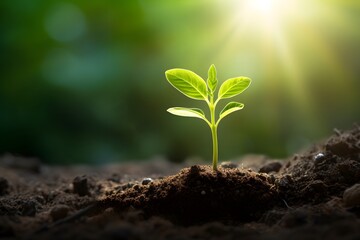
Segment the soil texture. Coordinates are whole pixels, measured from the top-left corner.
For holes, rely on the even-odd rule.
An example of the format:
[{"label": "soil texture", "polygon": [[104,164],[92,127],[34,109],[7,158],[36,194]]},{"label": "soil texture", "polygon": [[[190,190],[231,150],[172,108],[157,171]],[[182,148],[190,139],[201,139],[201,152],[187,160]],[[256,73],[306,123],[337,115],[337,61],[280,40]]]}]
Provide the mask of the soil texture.
[{"label": "soil texture", "polygon": [[260,155],[250,155],[238,160],[222,163],[217,172],[205,164],[194,165],[190,162],[175,164],[159,159],[138,163],[116,164],[96,167],[92,166],[49,166],[41,164],[38,160],[6,155],[0,158],[0,239],[241,239],[360,239],[360,127],[356,126],[351,130],[342,132],[338,130],[330,138],[284,160],[274,160]]}]

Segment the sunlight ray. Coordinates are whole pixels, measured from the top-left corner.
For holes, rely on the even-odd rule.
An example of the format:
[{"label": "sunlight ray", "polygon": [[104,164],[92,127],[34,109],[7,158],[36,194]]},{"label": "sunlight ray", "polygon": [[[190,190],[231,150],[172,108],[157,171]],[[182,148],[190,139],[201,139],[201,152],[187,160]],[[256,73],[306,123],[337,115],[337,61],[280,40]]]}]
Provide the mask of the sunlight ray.
[{"label": "sunlight ray", "polygon": [[[344,8],[340,11],[332,6],[324,6],[322,2],[311,3],[307,1],[290,1],[286,7],[280,6],[281,0],[255,0],[251,2],[245,0],[237,2],[237,7],[231,6],[229,18],[223,28],[216,35],[212,42],[214,47],[217,51],[212,53],[212,59],[218,63],[226,65],[232,64],[232,68],[243,68],[242,64],[248,56],[250,69],[246,73],[261,82],[257,86],[259,91],[263,92],[268,105],[272,109],[267,112],[267,116],[275,125],[284,123],[281,118],[284,110],[284,99],[291,102],[285,104],[285,106],[294,106],[304,120],[304,124],[309,124],[318,132],[324,132],[326,116],[321,114],[325,110],[321,109],[327,101],[315,94],[318,90],[313,89],[323,85],[328,93],[333,93],[338,90],[347,93],[347,101],[356,101],[357,91],[354,73],[341,56],[338,56],[338,48],[333,45],[340,41],[342,36],[334,36],[339,39],[327,39],[339,29],[353,35],[356,23],[347,20]],[[318,79],[317,76],[326,76],[330,79]],[[337,29],[324,27],[330,25]],[[304,8],[310,11],[303,12]],[[326,94],[321,91],[320,94]]]},{"label": "sunlight ray", "polygon": [[334,76],[334,78],[343,79],[343,81],[333,81],[333,84],[337,84],[337,87],[343,88],[343,90],[348,92],[348,98],[352,94],[358,94],[352,90],[356,90],[356,86],[349,80],[356,79],[351,70],[346,68],[346,63],[341,62],[326,40],[321,37],[318,32],[311,28],[307,28],[309,37],[302,37],[303,44],[307,45],[316,50],[313,54],[317,53],[317,58],[323,63],[318,63],[326,67],[327,71],[330,71]]},{"label": "sunlight ray", "polygon": [[289,94],[293,100],[293,103],[299,112],[299,115],[311,122],[317,129],[321,130],[323,126],[321,116],[319,116],[318,111],[315,106],[313,96],[311,95],[305,80],[306,76],[307,75],[303,74],[304,70],[301,64],[297,61],[298,57],[293,49],[289,40],[284,35],[282,31],[278,31],[276,35],[277,48],[279,52],[281,65],[282,65],[286,80],[282,82],[286,86],[285,88],[289,91],[288,95]]}]

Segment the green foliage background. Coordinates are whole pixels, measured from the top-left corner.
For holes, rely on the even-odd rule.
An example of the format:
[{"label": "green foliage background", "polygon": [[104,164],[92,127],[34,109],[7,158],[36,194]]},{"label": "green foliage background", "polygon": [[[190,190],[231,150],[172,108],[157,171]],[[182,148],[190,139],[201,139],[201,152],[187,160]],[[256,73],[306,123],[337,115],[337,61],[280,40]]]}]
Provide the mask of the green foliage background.
[{"label": "green foliage background", "polygon": [[[339,13],[340,22],[328,15],[315,15],[298,29],[295,22],[286,23],[284,30],[292,54],[290,59],[271,37],[259,34],[252,22],[232,24],[238,11],[231,5],[236,1],[184,1],[146,0],[118,1],[109,0],[97,1],[49,1],[41,0],[24,1],[1,0],[0,5],[0,153],[11,153],[38,157],[47,163],[102,163],[125,160],[150,158],[155,155],[163,155],[176,162],[195,155],[211,160],[211,137],[206,125],[201,121],[173,117],[165,111],[170,106],[204,107],[203,103],[187,99],[170,86],[165,79],[164,73],[167,69],[178,67],[193,70],[206,80],[208,68],[213,62],[217,67],[220,84],[228,78],[243,75],[253,79],[252,86],[235,100],[245,103],[245,109],[224,120],[219,128],[220,160],[224,160],[248,153],[261,153],[276,157],[285,157],[310,143],[329,135],[334,127],[347,129],[360,118],[360,82],[360,4],[356,1],[327,1],[325,11]],[[310,26],[322,41],[318,41],[309,31]],[[246,24],[248,31],[239,31],[236,27]],[[308,2],[310,8],[321,1]]]}]

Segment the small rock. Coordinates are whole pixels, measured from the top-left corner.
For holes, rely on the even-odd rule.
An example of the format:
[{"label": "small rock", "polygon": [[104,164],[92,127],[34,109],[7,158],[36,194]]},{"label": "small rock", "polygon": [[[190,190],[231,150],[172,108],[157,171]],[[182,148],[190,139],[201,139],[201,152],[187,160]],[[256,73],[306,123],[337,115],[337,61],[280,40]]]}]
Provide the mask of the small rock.
[{"label": "small rock", "polygon": [[259,171],[259,173],[264,173],[277,172],[281,169],[282,165],[282,163],[278,162],[277,160],[276,162],[272,162],[268,163],[260,168]]},{"label": "small rock", "polygon": [[87,178],[86,176],[78,176],[74,178],[73,183],[73,192],[79,194],[77,195],[81,196],[89,195],[89,192]]},{"label": "small rock", "polygon": [[343,198],[344,206],[347,207],[351,208],[352,207],[360,206],[360,184],[356,184],[349,188],[344,191]]},{"label": "small rock", "polygon": [[68,214],[70,209],[69,208],[67,205],[57,205],[53,207],[50,212],[50,216],[52,217],[53,221],[57,221],[57,220],[65,218]]},{"label": "small rock", "polygon": [[238,164],[228,161],[224,162],[223,162],[219,165],[223,168],[233,169],[238,167]]},{"label": "small rock", "polygon": [[2,177],[0,177],[0,196],[7,194],[9,189],[9,185],[8,180]]},{"label": "small rock", "polygon": [[314,166],[317,168],[321,167],[321,165],[326,164],[332,162],[334,158],[329,155],[326,156],[324,153],[319,153],[315,155],[313,159],[314,159]]},{"label": "small rock", "polygon": [[143,178],[142,183],[142,185],[147,185],[153,181],[153,179],[151,178]]},{"label": "small rock", "polygon": [[325,159],[325,154],[321,153],[318,153],[318,154],[314,156],[314,161],[316,162],[321,161]]}]

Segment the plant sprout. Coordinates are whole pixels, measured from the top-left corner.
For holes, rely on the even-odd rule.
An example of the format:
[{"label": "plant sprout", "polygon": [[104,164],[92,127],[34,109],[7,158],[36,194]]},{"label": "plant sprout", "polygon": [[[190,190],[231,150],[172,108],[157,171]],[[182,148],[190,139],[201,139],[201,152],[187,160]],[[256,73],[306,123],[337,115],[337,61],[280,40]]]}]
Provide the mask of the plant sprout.
[{"label": "plant sprout", "polygon": [[228,115],[236,111],[243,109],[244,105],[243,103],[235,102],[229,102],[222,110],[216,119],[216,107],[220,100],[233,97],[243,92],[250,85],[251,79],[247,77],[237,77],[228,79],[221,85],[217,94],[217,98],[215,100],[215,92],[217,88],[218,82],[216,69],[214,65],[211,65],[208,72],[208,79],[206,81],[195,73],[189,70],[176,68],[177,69],[171,69],[165,72],[166,77],[169,83],[175,88],[186,96],[196,100],[202,100],[206,102],[210,111],[210,120],[206,117],[204,111],[198,108],[173,107],[166,110],[171,113],[178,116],[199,118],[205,121],[211,129],[213,148],[213,159],[212,163],[214,172],[217,170],[218,160],[218,146],[217,129],[221,120]]}]

